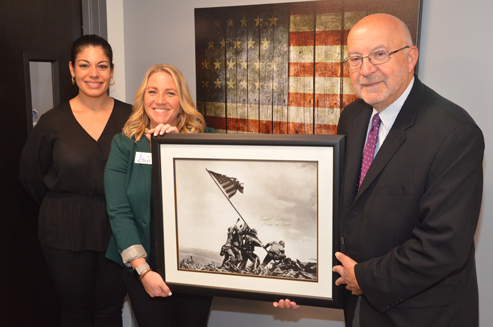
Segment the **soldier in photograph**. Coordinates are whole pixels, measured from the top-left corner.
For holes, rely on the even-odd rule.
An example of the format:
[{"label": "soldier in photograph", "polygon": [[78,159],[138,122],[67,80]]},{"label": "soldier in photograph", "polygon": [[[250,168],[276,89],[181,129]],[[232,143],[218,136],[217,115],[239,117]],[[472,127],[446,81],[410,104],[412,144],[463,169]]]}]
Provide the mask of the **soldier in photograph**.
[{"label": "soldier in photograph", "polygon": [[226,263],[237,264],[235,263],[241,262],[242,258],[241,253],[241,249],[240,245],[242,244],[242,230],[237,225],[239,218],[237,222],[233,227],[229,227],[227,237],[226,243],[221,247],[220,255],[224,257],[222,264],[219,268],[225,267]]},{"label": "soldier in photograph", "polygon": [[233,236],[233,227],[229,227],[228,230],[228,237],[226,242],[221,248],[220,255],[224,257],[223,261],[220,267],[219,268],[225,267],[226,263],[231,261],[235,257],[232,248],[231,243]]},{"label": "soldier in photograph", "polygon": [[257,233],[256,229],[251,229],[244,236],[244,241],[242,249],[242,261],[240,267],[241,271],[245,269],[249,259],[253,264],[253,270],[256,270],[260,264],[260,260],[256,254],[254,253],[255,247],[263,247],[262,243],[257,237]]},{"label": "soldier in photograph", "polygon": [[[268,251],[260,267],[264,267],[268,265],[272,260],[281,261],[285,259],[286,258],[285,249],[285,242],[282,240],[278,241],[280,242],[274,241],[270,242],[265,245],[264,249]],[[269,251],[267,249],[270,247]]]}]

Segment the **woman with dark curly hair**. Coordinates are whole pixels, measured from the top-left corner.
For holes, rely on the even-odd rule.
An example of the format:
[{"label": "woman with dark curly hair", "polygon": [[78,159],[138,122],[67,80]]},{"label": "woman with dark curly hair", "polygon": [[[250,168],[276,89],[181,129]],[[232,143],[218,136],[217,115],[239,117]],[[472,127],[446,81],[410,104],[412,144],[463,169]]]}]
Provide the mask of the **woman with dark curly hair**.
[{"label": "woman with dark curly hair", "polygon": [[103,179],[105,166],[110,150],[111,141],[116,134],[120,133],[131,112],[131,106],[108,96],[108,87],[114,83],[113,74],[112,50],[107,41],[96,35],[84,35],[76,40],[72,47],[72,56],[69,66],[73,84],[78,87],[78,95],[69,101],[61,104],[42,115],[33,130],[23,150],[20,165],[20,180],[27,191],[40,205],[38,237],[41,243],[41,248],[60,300],[62,312],[61,326],[122,326],[122,305],[126,292],[121,271],[117,265],[104,257],[112,234],[107,214]]}]

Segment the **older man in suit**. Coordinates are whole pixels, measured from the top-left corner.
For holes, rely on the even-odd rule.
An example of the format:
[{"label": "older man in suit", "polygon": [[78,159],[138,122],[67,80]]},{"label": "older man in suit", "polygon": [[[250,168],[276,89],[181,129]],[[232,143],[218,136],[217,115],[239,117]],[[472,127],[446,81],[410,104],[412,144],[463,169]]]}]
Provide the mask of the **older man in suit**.
[{"label": "older man in suit", "polygon": [[347,136],[345,166],[341,204],[341,253],[335,254],[341,264],[333,269],[342,276],[336,280],[336,285],[346,285],[345,314],[346,326],[463,326],[478,326],[478,291],[474,255],[474,239],[482,198],[484,140],[481,131],[470,116],[461,108],[442,97],[421,83],[413,74],[418,57],[418,50],[412,43],[408,29],[402,21],[390,15],[377,14],[365,17],[353,27],[348,37],[348,57],[345,61],[354,88],[360,99],[347,106],[341,115],[338,132]]},{"label": "older man in suit", "polygon": [[[352,28],[348,37],[348,56],[345,61],[355,91],[360,98],[343,109],[337,132],[347,136],[343,184],[341,192],[341,251],[335,254],[341,264],[332,269],[340,275],[335,285],[345,285],[344,306],[346,326],[355,327],[478,326],[478,292],[474,254],[474,237],[481,205],[483,176],[482,169],[484,142],[482,133],[471,117],[461,108],[439,95],[423,84],[413,75],[419,51],[412,43],[408,28],[398,18],[384,14],[366,16]],[[281,299],[280,306],[297,308],[297,304]]]}]

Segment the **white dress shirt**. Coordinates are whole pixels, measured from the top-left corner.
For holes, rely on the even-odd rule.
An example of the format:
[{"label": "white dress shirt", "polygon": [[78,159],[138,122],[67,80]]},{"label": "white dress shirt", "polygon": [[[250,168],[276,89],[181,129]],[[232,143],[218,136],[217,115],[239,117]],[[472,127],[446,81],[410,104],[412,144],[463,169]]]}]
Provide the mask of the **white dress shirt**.
[{"label": "white dress shirt", "polygon": [[[379,116],[381,120],[377,143],[375,149],[374,155],[376,155],[392,127],[394,123],[396,118],[399,113],[411,90],[414,83],[414,76],[406,89],[400,97],[396,101],[386,108],[379,113]],[[370,118],[367,133],[368,134],[370,130],[373,117],[378,111],[373,108],[373,112]],[[365,144],[366,146],[366,139]]]}]

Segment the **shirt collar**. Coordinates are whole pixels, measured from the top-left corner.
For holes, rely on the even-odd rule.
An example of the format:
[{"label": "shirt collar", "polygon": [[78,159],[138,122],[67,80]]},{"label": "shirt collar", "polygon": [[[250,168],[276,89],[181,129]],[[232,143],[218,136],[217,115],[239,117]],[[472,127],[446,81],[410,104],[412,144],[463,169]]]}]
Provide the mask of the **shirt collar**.
[{"label": "shirt collar", "polygon": [[[394,123],[396,118],[408,96],[410,93],[414,83],[414,76],[406,89],[403,93],[396,101],[386,108],[379,113],[379,116],[381,120],[381,124],[388,130],[390,130]],[[376,109],[373,109],[372,117],[377,113]]]}]

